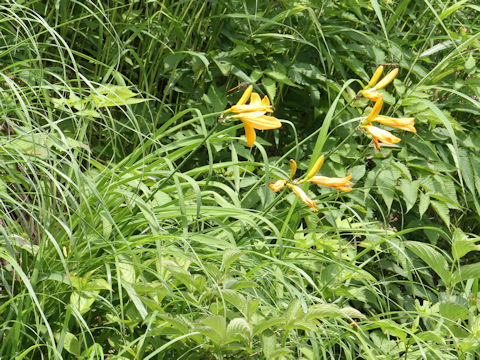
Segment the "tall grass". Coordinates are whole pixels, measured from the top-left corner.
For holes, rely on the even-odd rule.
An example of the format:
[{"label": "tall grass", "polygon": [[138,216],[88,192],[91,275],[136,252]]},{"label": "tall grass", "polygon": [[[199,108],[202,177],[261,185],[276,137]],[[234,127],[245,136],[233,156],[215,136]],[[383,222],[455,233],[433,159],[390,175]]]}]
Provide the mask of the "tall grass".
[{"label": "tall grass", "polygon": [[[1,107],[0,174],[0,359],[446,359],[474,359],[478,357],[478,259],[480,178],[477,61],[479,7],[469,2],[324,2],[259,1],[104,2],[18,1],[0,6],[0,103]],[[401,72],[385,96],[387,115],[416,116],[418,135],[402,135],[401,145],[374,152],[369,139],[355,128],[371,104],[355,96],[379,63],[398,62]],[[218,122],[221,112],[239,99],[241,91],[227,91],[245,81],[255,84],[255,90],[269,96],[284,127],[280,131],[259,132],[254,148],[245,147],[240,124]],[[294,158],[303,174],[322,153],[328,157],[321,172],[334,177],[353,172],[355,187],[349,194],[312,186],[306,192],[317,199],[319,213],[314,213],[286,191],[275,195],[267,183],[289,176],[288,159]]]}]

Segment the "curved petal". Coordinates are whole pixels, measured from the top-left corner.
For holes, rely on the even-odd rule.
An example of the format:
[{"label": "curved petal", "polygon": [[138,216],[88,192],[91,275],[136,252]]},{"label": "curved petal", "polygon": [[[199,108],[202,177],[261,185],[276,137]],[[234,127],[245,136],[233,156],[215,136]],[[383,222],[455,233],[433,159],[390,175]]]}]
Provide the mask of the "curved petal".
[{"label": "curved petal", "polygon": [[242,95],[242,96],[237,103],[237,105],[241,105],[245,104],[252,93],[253,87],[252,85],[251,85],[247,87],[247,88]]},{"label": "curved petal", "polygon": [[267,96],[264,96],[263,100],[262,98],[262,105],[266,106],[270,106],[270,102],[268,97]]},{"label": "curved petal", "polygon": [[240,115],[242,116],[240,117],[244,124],[248,124],[249,125],[256,129],[262,130],[266,130],[279,128],[283,125],[276,117],[264,115],[258,116],[249,115],[255,113],[248,113]]},{"label": "curved petal", "polygon": [[262,102],[260,97],[258,93],[252,93],[250,99],[250,105],[262,105]]},{"label": "curved petal", "polygon": [[380,99],[384,96],[382,93],[378,93],[370,89],[366,90],[361,90],[360,93],[362,95],[366,98],[372,101],[376,101]]},{"label": "curved petal", "polygon": [[393,69],[384,77],[384,78],[373,87],[373,90],[378,90],[383,88],[389,84],[391,82],[392,82],[397,75],[399,71],[398,67]]},{"label": "curved petal", "polygon": [[401,141],[401,139],[395,136],[391,133],[390,132],[371,125],[367,125],[365,128],[372,136],[374,142],[377,149],[381,149],[378,143],[379,140],[382,143],[391,145],[392,144],[397,143]]},{"label": "curved petal", "polygon": [[287,186],[293,190],[296,194],[303,202],[313,209],[313,211],[317,211],[315,201],[310,199],[307,195],[300,187],[295,185],[287,184]]},{"label": "curved petal", "polygon": [[415,130],[414,123],[415,119],[414,117],[408,118],[394,118],[386,116],[380,115],[375,118],[374,121],[376,121],[384,125],[396,128],[402,130],[416,133],[416,128]]},{"label": "curved petal", "polygon": [[242,120],[244,125],[247,144],[250,148],[254,143],[256,138],[256,136],[254,128],[247,123]]}]

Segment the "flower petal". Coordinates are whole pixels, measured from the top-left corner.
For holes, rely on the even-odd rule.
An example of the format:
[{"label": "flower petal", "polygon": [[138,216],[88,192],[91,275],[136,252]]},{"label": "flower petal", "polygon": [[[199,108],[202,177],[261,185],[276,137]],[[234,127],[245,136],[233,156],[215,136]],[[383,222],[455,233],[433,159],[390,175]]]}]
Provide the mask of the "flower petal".
[{"label": "flower petal", "polygon": [[250,105],[262,105],[262,102],[260,97],[258,93],[252,93],[250,99]]},{"label": "flower petal", "polygon": [[252,85],[251,85],[247,87],[247,88],[242,95],[242,96],[239,100],[236,105],[242,105],[246,103],[252,93],[253,87]]},{"label": "flower petal", "polygon": [[383,104],[383,99],[381,98],[375,102],[375,104],[367,118],[362,123],[366,125],[372,122],[379,114],[382,108]]},{"label": "flower petal", "polygon": [[264,96],[264,99],[263,97],[261,104],[262,102],[262,105],[266,106],[270,106],[270,102],[268,96]]},{"label": "flower petal", "polygon": [[257,113],[245,113],[240,115],[239,116],[244,124],[248,124],[256,129],[263,130],[273,129],[280,128],[282,125],[280,121],[276,118],[272,116],[262,115],[258,116]]},{"label": "flower petal", "polygon": [[378,90],[383,88],[389,84],[391,82],[392,82],[397,75],[399,71],[398,67],[393,69],[384,77],[384,78],[373,87],[373,90]]},{"label": "flower petal", "polygon": [[376,70],[369,82],[364,88],[365,89],[371,88],[371,87],[375,85],[382,74],[384,69],[384,66],[380,65]]},{"label": "flower petal", "polygon": [[299,186],[289,184],[285,184],[290,188],[291,188],[302,201],[306,204],[314,210],[312,211],[317,211],[315,201],[310,199],[307,195]]},{"label": "flower petal", "polygon": [[345,177],[334,177],[316,176],[312,177],[309,181],[313,183],[339,189],[343,191],[350,191],[351,189],[352,188],[348,188],[354,184],[348,180],[352,179],[352,174],[349,175]]},{"label": "flower petal", "polygon": [[269,186],[274,192],[278,192],[279,191],[283,188],[286,183],[286,180],[279,180],[274,183],[270,183]]},{"label": "flower petal", "polygon": [[386,116],[381,115],[376,117],[375,117],[374,121],[376,121],[384,125],[396,128],[401,130],[408,131],[416,133],[416,128],[415,130],[414,123],[415,119],[414,117],[408,118],[394,118]]},{"label": "flower petal", "polygon": [[245,133],[247,144],[250,148],[254,143],[256,138],[256,134],[254,128],[250,125],[242,120],[245,129]]},{"label": "flower petal", "polygon": [[368,99],[372,101],[377,101],[383,97],[384,96],[382,93],[378,93],[372,90],[373,89],[368,89],[366,90],[361,90],[360,93],[362,95]]},{"label": "flower petal", "polygon": [[374,141],[375,145],[377,149],[381,149],[378,143],[379,140],[382,143],[390,145],[401,141],[401,139],[395,136],[391,133],[390,132],[371,125],[366,125],[365,128],[371,135]]}]

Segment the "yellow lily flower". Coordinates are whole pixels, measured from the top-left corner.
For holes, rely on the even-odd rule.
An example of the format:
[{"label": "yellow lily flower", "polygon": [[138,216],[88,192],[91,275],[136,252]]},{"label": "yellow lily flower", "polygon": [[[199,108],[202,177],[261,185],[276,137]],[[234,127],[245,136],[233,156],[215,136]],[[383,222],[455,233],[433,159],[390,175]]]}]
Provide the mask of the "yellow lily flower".
[{"label": "yellow lily flower", "polygon": [[416,133],[416,128],[415,130],[414,123],[415,119],[414,117],[408,118],[394,118],[386,116],[380,115],[381,116],[376,116],[374,120],[372,121],[376,121],[384,125],[396,128],[402,130],[411,132]]},{"label": "yellow lily flower", "polygon": [[390,145],[401,141],[401,139],[395,136],[388,131],[379,128],[369,124],[364,126],[364,127],[371,135],[374,142],[376,148],[379,150],[381,149],[379,143],[379,142]]},{"label": "yellow lily flower", "polygon": [[255,129],[264,130],[280,128],[282,125],[280,121],[276,117],[264,115],[264,111],[259,111],[257,112],[249,112],[243,113],[233,116],[233,118],[240,118],[244,125],[247,144],[249,147],[252,146],[256,138]]},{"label": "yellow lily flower", "polygon": [[397,67],[393,69],[381,80],[377,84],[377,82],[381,75],[383,71],[383,66],[380,66],[376,71],[365,88],[359,92],[362,95],[368,99],[374,101],[376,101],[383,97],[384,95],[375,91],[385,87],[394,80],[400,70]]},{"label": "yellow lily flower", "polygon": [[269,186],[274,192],[277,192],[281,190],[285,185],[287,181],[285,180],[279,180],[274,183],[270,183]]},{"label": "yellow lily flower", "polygon": [[366,89],[368,90],[361,90],[360,93],[362,95],[366,98],[372,101],[377,101],[382,98],[383,98],[384,94],[378,93],[370,89]]},{"label": "yellow lily flower", "polygon": [[[240,119],[244,125],[247,142],[248,147],[252,146],[255,141],[256,137],[255,129],[264,130],[280,128],[282,125],[278,119],[272,116],[265,115],[265,113],[274,111],[267,96],[265,96],[261,101],[259,94],[252,92],[254,87],[250,85],[243,94],[237,104],[226,110],[224,113],[229,113],[231,112],[237,114],[230,117]],[[250,99],[250,104],[246,104],[249,97]]]},{"label": "yellow lily flower", "polygon": [[344,191],[350,191],[352,190],[351,186],[354,185],[351,181],[348,181],[352,178],[352,174],[348,175],[349,176],[338,178],[340,177],[335,177],[315,176],[311,177],[308,181],[313,183],[322,185],[338,189]]},{"label": "yellow lily flower", "polygon": [[373,90],[377,90],[381,89],[385,87],[394,80],[397,75],[399,71],[398,67],[392,69],[386,76],[373,87]]},{"label": "yellow lily flower", "polygon": [[362,124],[365,125],[370,124],[379,114],[382,108],[383,104],[383,99],[380,98],[380,99],[375,102],[374,106],[371,111],[369,115],[363,120]]},{"label": "yellow lily flower", "polygon": [[[248,94],[248,88],[242,96],[238,103],[230,108],[231,112],[236,113],[255,112],[259,111],[263,111],[264,113],[269,112],[273,112],[273,109],[267,96],[265,96],[261,101],[259,94],[255,93],[251,93],[250,98],[250,102],[247,106],[246,102],[246,98],[245,100],[243,95]],[[248,87],[252,89],[252,86]]]},{"label": "yellow lily flower", "polygon": [[287,183],[286,186],[292,189],[301,200],[315,211],[315,212],[318,211],[316,207],[315,201],[310,199],[304,191],[298,186]]}]

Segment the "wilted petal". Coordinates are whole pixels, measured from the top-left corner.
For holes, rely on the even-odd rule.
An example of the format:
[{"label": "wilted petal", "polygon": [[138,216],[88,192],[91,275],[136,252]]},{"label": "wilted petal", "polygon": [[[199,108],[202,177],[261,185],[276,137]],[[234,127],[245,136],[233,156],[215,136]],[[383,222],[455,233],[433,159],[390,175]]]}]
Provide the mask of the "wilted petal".
[{"label": "wilted petal", "polygon": [[343,191],[350,191],[351,189],[352,188],[348,188],[354,184],[348,180],[352,179],[352,174],[349,175],[345,177],[334,177],[316,176],[312,177],[309,181],[313,183],[322,185],[339,189]]},{"label": "wilted petal", "polygon": [[314,210],[312,211],[317,211],[315,201],[310,199],[307,195],[299,186],[289,184],[285,184],[290,188],[291,188],[302,201],[306,204]]},{"label": "wilted petal", "polygon": [[269,186],[274,192],[277,192],[281,190],[285,185],[286,184],[286,180],[279,180],[274,183],[270,183]]}]

